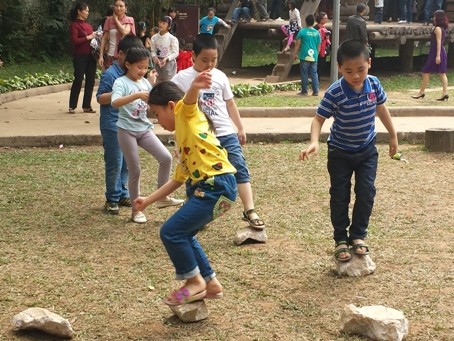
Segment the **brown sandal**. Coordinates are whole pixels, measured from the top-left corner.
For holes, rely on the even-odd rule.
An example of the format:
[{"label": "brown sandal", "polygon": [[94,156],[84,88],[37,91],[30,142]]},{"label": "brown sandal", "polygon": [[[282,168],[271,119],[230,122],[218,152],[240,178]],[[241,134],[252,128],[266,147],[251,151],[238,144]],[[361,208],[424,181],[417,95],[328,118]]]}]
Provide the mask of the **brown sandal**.
[{"label": "brown sandal", "polygon": [[250,209],[244,212],[243,211],[243,216],[242,220],[248,222],[250,227],[255,228],[253,229],[263,230],[265,227],[265,223],[259,218],[250,219],[250,215],[254,213],[258,216],[257,211],[256,213],[255,209]]}]

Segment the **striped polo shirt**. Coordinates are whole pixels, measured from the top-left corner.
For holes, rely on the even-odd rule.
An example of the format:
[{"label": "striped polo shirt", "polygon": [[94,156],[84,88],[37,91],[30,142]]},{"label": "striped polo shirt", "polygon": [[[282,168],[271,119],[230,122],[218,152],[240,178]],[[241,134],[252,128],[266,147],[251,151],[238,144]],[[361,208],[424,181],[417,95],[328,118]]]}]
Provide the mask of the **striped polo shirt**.
[{"label": "striped polo shirt", "polygon": [[316,111],[316,114],[326,119],[333,117],[334,121],[331,127],[328,141],[331,146],[348,151],[359,151],[368,145],[376,136],[375,123],[376,106],[385,103],[387,98],[383,88],[379,80],[374,76],[368,75],[364,81],[362,91],[358,93],[352,90],[344,78],[339,79],[328,88]]}]

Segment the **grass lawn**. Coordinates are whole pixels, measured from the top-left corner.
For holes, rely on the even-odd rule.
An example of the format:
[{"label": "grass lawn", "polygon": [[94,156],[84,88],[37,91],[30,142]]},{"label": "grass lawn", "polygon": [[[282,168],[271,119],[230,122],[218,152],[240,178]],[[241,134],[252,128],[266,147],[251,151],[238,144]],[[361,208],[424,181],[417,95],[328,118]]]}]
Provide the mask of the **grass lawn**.
[{"label": "grass lawn", "polygon": [[[0,149],[0,298],[0,340],[51,340],[43,335],[31,332],[13,333],[11,317],[30,306],[44,307],[69,319],[76,333],[74,340],[283,340],[358,341],[366,339],[339,333],[339,318],[344,305],[352,303],[358,306],[383,305],[404,311],[410,326],[408,340],[423,341],[450,341],[454,332],[453,296],[454,222],[452,179],[454,175],[453,154],[427,153],[421,146],[403,145],[401,150],[410,163],[391,160],[386,154],[386,146],[378,145],[380,154],[376,202],[370,223],[368,241],[377,270],[373,275],[361,278],[341,278],[334,273],[332,230],[329,218],[329,181],[326,169],[326,145],[321,145],[320,155],[302,164],[297,157],[302,144],[249,144],[245,149],[252,176],[256,207],[267,225],[268,243],[234,246],[233,239],[236,231],[246,226],[241,220],[241,206],[239,202],[224,216],[212,223],[197,235],[224,287],[225,298],[207,302],[211,315],[200,323],[182,324],[160,300],[181,284],[174,281],[173,268],[159,238],[159,228],[175,209],[146,209],[149,222],[143,225],[131,224],[129,209],[123,208],[118,217],[103,214],[104,192],[102,147],[85,147],[56,149]],[[157,164],[150,156],[142,153],[142,194],[150,193],[156,186]],[[181,188],[175,197],[184,197]]]}]

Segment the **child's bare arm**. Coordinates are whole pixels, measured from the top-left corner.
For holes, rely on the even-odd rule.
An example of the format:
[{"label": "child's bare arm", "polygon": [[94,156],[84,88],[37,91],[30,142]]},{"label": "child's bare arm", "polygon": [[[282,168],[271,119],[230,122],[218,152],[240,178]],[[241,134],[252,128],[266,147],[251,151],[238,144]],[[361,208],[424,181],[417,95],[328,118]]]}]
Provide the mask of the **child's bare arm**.
[{"label": "child's bare arm", "polygon": [[398,148],[398,142],[397,133],[393,124],[391,116],[387,107],[385,104],[380,104],[382,105],[377,105],[376,112],[376,114],[379,118],[387,130],[389,134],[390,138],[389,139],[389,154],[391,157],[397,152]]},{"label": "child's bare arm", "polygon": [[111,103],[113,108],[118,108],[127,104],[137,99],[140,99],[146,102],[148,102],[149,91],[141,91],[139,92],[133,93],[133,94],[121,97],[116,99]]},{"label": "child's bare arm", "polygon": [[311,140],[309,146],[305,149],[300,152],[300,159],[302,160],[306,160],[308,159],[310,154],[315,153],[313,152],[317,153],[319,149],[319,139],[321,131],[321,129],[326,119],[318,115],[316,115],[312,121],[311,126]]},{"label": "child's bare arm", "polygon": [[227,101],[226,100],[226,105],[229,116],[235,125],[238,131],[238,138],[242,146],[246,143],[246,135],[242,121],[238,108],[233,98]]},{"label": "child's bare arm", "polygon": [[143,211],[146,207],[159,200],[164,198],[172,193],[183,184],[172,179],[169,180],[169,181],[147,197],[139,197],[134,200],[135,208],[140,211]]}]

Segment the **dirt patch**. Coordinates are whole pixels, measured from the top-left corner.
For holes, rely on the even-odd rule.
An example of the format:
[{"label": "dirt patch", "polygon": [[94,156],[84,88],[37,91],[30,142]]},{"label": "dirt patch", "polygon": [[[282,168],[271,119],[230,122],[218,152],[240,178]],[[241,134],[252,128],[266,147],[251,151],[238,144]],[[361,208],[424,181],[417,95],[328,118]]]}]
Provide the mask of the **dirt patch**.
[{"label": "dirt patch", "polygon": [[[233,239],[235,232],[244,226],[239,202],[223,217],[210,224],[199,237],[225,290],[225,299],[207,302],[211,314],[207,320],[193,324],[182,324],[160,300],[180,284],[173,280],[172,266],[159,238],[159,228],[174,209],[158,210],[151,206],[146,213],[150,222],[140,226],[129,222],[129,210],[123,208],[119,216],[103,215],[104,188],[102,151],[101,147],[50,149],[0,150],[0,214],[0,340],[50,340],[43,335],[28,333],[12,333],[11,316],[31,306],[46,307],[72,321],[77,340],[364,340],[339,333],[339,317],[344,304],[367,305],[380,304],[402,310],[410,322],[409,341],[450,340],[454,332],[453,296],[454,224],[453,200],[454,155],[429,153],[420,146],[402,145],[401,151],[409,163],[392,160],[386,155],[386,146],[380,145],[376,203],[370,224],[368,241],[378,270],[366,278],[340,278],[334,272],[332,231],[329,219],[329,182],[326,170],[326,147],[322,146],[320,155],[303,164],[296,158],[303,144],[251,144],[244,149],[252,174],[256,207],[267,224],[268,243],[234,246]],[[142,193],[150,193],[155,187],[157,170],[155,161],[142,153]],[[184,192],[180,189],[175,196],[182,197]]]}]

